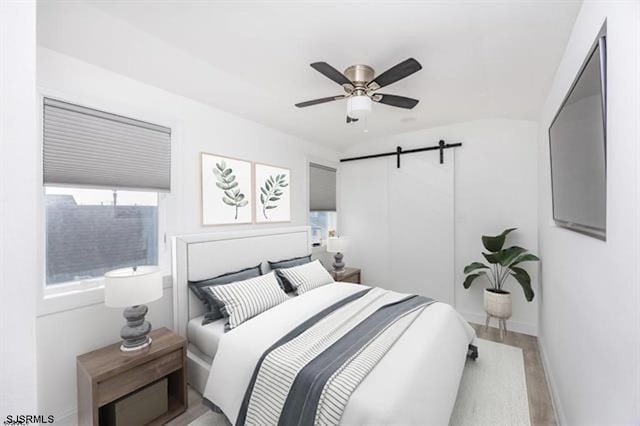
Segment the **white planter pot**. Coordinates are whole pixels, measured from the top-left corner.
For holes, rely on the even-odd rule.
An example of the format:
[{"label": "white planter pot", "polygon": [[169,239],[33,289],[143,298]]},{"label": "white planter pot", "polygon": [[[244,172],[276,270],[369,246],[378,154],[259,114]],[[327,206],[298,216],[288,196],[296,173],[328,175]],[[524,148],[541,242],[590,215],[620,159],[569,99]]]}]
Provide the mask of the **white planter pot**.
[{"label": "white planter pot", "polygon": [[490,316],[506,320],[512,316],[512,298],[510,292],[500,293],[493,292],[488,289],[484,289],[484,306],[485,310]]}]

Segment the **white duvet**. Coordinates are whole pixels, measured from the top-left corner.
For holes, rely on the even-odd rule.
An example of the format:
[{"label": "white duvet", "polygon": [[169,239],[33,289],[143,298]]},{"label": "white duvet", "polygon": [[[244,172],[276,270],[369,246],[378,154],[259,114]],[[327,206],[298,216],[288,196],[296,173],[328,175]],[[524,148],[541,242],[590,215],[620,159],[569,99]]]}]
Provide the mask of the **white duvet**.
[{"label": "white duvet", "polygon": [[[467,346],[475,336],[474,331],[449,304],[435,303],[425,309],[352,394],[342,417],[342,425],[447,425],[454,405],[465,362]],[[316,313],[349,295],[363,290],[364,286],[345,283],[335,283],[318,288],[291,299],[267,311],[225,334],[220,342],[203,395],[218,406],[234,425],[251,378],[259,358],[267,349],[286,333]]]}]

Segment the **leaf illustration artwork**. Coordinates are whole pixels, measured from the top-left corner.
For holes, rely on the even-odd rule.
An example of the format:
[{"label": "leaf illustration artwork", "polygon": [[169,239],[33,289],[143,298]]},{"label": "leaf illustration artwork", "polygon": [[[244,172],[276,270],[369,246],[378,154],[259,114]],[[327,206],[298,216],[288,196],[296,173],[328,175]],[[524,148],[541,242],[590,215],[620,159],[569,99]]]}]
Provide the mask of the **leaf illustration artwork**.
[{"label": "leaf illustration artwork", "polygon": [[284,190],[288,185],[285,174],[279,174],[274,176],[272,175],[267,179],[265,181],[263,185],[260,189],[260,200],[263,207],[262,212],[265,219],[268,219],[267,211],[278,207],[278,202],[284,193]]},{"label": "leaf illustration artwork", "polygon": [[248,200],[245,199],[245,195],[240,191],[236,178],[231,168],[227,168],[224,159],[220,163],[216,163],[216,167],[212,170],[217,179],[216,186],[221,189],[224,193],[222,200],[227,206],[235,207],[235,220],[238,219],[238,209],[248,205]]}]

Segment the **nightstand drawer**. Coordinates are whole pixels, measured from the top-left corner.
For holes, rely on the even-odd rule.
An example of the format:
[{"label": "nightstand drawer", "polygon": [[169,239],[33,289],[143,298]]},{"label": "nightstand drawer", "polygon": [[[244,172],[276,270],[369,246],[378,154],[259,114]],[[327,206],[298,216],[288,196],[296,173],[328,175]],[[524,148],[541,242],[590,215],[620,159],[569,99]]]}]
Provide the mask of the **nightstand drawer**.
[{"label": "nightstand drawer", "polygon": [[345,267],[342,271],[337,272],[335,271],[331,271],[331,274],[335,281],[348,283],[361,284],[361,270],[358,268],[349,267]]},{"label": "nightstand drawer", "polygon": [[182,361],[183,355],[182,350],[178,350],[133,368],[119,375],[98,383],[98,406],[104,405],[132,392],[133,391],[149,383],[166,376],[170,373],[183,367]]},{"label": "nightstand drawer", "polygon": [[359,272],[346,277],[340,281],[345,282],[359,284],[361,283],[360,274]]}]

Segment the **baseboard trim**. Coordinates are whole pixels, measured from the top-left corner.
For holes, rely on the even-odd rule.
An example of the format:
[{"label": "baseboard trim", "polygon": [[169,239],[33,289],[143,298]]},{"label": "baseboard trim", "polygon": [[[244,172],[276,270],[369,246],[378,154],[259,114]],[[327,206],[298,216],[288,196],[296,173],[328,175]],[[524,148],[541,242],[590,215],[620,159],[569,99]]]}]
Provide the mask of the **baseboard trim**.
[{"label": "baseboard trim", "polygon": [[[517,332],[533,336],[537,336],[537,329],[536,325],[514,321],[512,320],[508,320],[507,325],[508,330]],[[457,311],[468,321],[476,324],[485,325],[486,316],[483,312],[482,314],[462,311]],[[497,325],[497,320],[492,320],[492,325],[495,326]]]},{"label": "baseboard trim", "polygon": [[543,367],[547,380],[548,387],[556,419],[558,426],[567,424],[563,409],[558,396],[556,383],[547,355],[542,339],[538,337],[538,346]]}]

